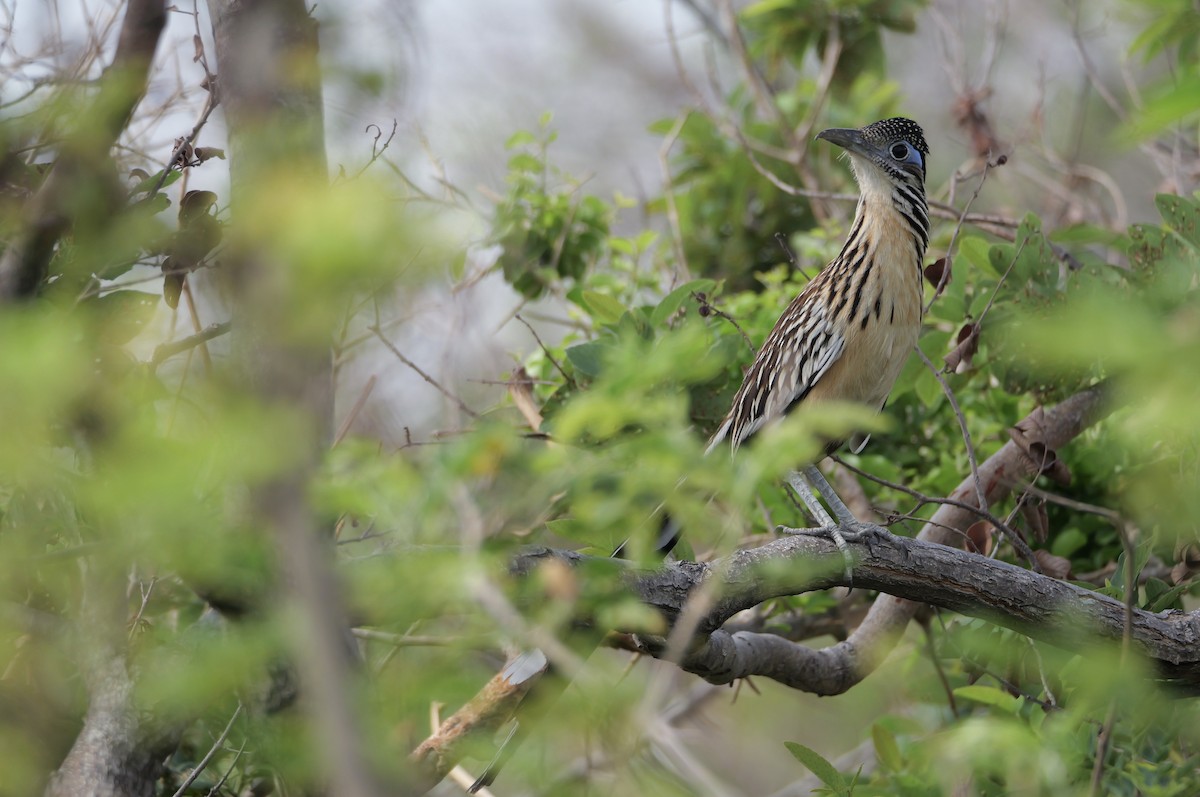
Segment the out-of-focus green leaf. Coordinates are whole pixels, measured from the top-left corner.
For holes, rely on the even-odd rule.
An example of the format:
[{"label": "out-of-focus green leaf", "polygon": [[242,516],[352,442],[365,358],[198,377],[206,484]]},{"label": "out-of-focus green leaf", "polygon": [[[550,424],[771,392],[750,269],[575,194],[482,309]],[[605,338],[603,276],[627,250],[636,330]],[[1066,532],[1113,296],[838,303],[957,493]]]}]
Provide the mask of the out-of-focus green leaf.
[{"label": "out-of-focus green leaf", "polygon": [[593,291],[584,290],[582,294],[583,302],[596,320],[601,323],[608,324],[615,324],[626,311],[625,306],[611,296]]},{"label": "out-of-focus green leaf", "polygon": [[1193,246],[1200,246],[1200,211],[1195,202],[1176,195],[1166,194],[1158,194],[1155,198],[1155,203],[1165,223]]},{"label": "out-of-focus green leaf", "polygon": [[794,757],[837,794],[842,794],[846,792],[846,784],[844,778],[831,763],[815,751],[810,748],[795,742],[784,742],[785,746]]},{"label": "out-of-focus green leaf", "polygon": [[589,377],[599,376],[603,363],[602,357],[606,346],[598,341],[592,341],[570,347],[566,351],[567,358],[578,371]]},{"label": "out-of-focus green leaf", "polygon": [[874,746],[878,760],[886,768],[894,772],[902,771],[904,767],[904,761],[897,744],[894,734],[880,723],[875,723],[871,729]]},{"label": "out-of-focus green leaf", "polygon": [[715,280],[702,279],[688,282],[674,289],[663,298],[654,309],[651,314],[650,322],[652,326],[657,328],[677,312],[680,307],[690,298],[693,293],[710,293],[715,285]]},{"label": "out-of-focus green leaf", "polygon": [[1015,714],[1020,708],[1022,701],[1018,698],[1011,695],[995,687],[979,684],[956,687],[953,691],[955,696],[1000,709],[1008,713]]}]

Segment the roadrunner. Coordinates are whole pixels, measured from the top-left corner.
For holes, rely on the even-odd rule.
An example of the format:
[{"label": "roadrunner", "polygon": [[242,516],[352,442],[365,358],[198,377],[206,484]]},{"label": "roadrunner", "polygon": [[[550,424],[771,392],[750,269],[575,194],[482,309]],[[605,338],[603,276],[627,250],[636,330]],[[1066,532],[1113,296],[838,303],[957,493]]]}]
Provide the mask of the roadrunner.
[{"label": "roadrunner", "polygon": [[[917,340],[922,320],[922,264],[929,237],[929,218],[924,188],[925,159],[929,151],[920,126],[907,118],[890,118],[859,129],[828,129],[817,135],[846,151],[861,192],[849,237],[837,257],[810,282],[781,315],[747,371],[730,410],[708,445],[709,452],[727,440],[733,451],[762,428],[778,420],[801,402],[842,401],[859,403],[880,411]],[[812,463],[789,477],[790,484],[846,557],[846,578],[851,579],[846,539],[838,525],[855,536],[860,525]],[[823,497],[837,517],[837,523],[822,508],[819,497]],[[828,444],[826,454],[839,448],[842,440]]]},{"label": "roadrunner", "polygon": [[[924,188],[925,159],[929,151],[920,126],[907,118],[890,118],[859,129],[828,129],[817,135],[846,151],[861,192],[850,234],[838,256],[810,282],[781,315],[747,371],[730,410],[708,444],[709,452],[728,441],[732,452],[766,426],[780,419],[801,402],[839,401],[856,402],[880,411],[918,337],[922,316],[922,264],[929,237],[929,220]],[[829,533],[845,557],[847,582],[852,578],[847,538],[861,534],[863,528],[812,463],[789,475],[789,481],[822,528],[807,531]],[[490,784],[513,752],[525,728],[517,724],[490,765],[468,791]],[[510,682],[537,675],[546,664],[544,654],[534,649],[521,655],[505,669]],[[665,557],[680,537],[677,523],[666,517],[656,550]],[[836,451],[843,441],[830,441],[825,453]],[[829,504],[836,521],[821,507],[821,497]]]}]

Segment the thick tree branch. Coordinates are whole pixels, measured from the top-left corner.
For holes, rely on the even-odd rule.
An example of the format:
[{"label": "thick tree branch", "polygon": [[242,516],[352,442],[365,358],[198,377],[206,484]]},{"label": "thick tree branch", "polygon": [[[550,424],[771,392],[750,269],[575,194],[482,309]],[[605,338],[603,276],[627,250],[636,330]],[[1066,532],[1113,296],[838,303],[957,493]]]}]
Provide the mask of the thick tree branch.
[{"label": "thick tree branch", "polygon": [[[873,671],[894,646],[910,620],[926,602],[988,619],[1064,645],[1079,637],[1082,616],[1095,623],[1094,636],[1120,638],[1124,606],[1092,592],[1029,571],[946,547],[945,543],[961,541],[976,517],[979,494],[975,475],[968,475],[949,496],[956,503],[942,505],[914,540],[885,535],[872,547],[864,542],[855,545],[854,586],[883,591],[857,629],[843,642],[817,651],[776,635],[745,631],[731,633],[720,628],[729,618],[770,598],[842,585],[840,557],[832,543],[813,537],[790,537],[710,563],[676,562],[660,570],[631,577],[631,586],[641,599],[675,621],[701,585],[720,578],[719,598],[705,613],[698,627],[699,641],[686,652],[679,666],[717,684],[759,674],[801,690],[828,695],[844,693]],[[977,468],[984,501],[992,506],[1017,484],[1031,481],[1060,448],[1107,413],[1105,384],[1098,384],[1045,411],[1040,408],[1018,424],[1024,445],[1010,441]],[[1200,619],[1141,613],[1135,620],[1135,639],[1168,677],[1200,686],[1200,654],[1189,653],[1200,639]],[[477,705],[481,694],[470,704],[471,714],[488,717],[487,727],[473,728],[459,711],[451,745],[435,734],[418,750],[428,776],[441,777],[461,754],[463,736],[494,727],[496,716]],[[527,572],[551,555],[572,565],[581,558],[576,553],[543,549],[517,558],[514,573]],[[653,656],[667,653],[663,639],[634,638],[633,644]],[[817,563],[826,555],[836,560],[828,569]]]},{"label": "thick tree branch", "polygon": [[[768,677],[795,688],[827,695],[842,693],[858,682],[864,665],[879,658],[878,644],[850,646],[857,634],[838,647],[846,648],[835,658],[824,658],[820,653],[771,634],[721,631],[720,626],[740,611],[776,597],[844,585],[837,548],[825,538],[792,536],[709,563],[678,562],[636,578],[633,585],[640,598],[669,617],[678,616],[694,589],[714,578],[720,579],[722,598],[704,618],[703,629],[711,629],[707,641],[689,652],[680,666],[718,684],[749,676]],[[888,593],[877,601],[887,604],[918,601],[987,620],[1034,638],[1067,648],[1086,647],[1098,639],[1120,641],[1123,633],[1126,606],[1120,600],[1000,561],[939,544],[881,533],[878,539],[850,544],[856,560],[853,586]],[[1190,690],[1200,692],[1200,613],[1134,611],[1130,638],[1135,648],[1156,665],[1162,677],[1179,682]],[[659,653],[662,645],[652,639],[643,646],[645,653]],[[831,566],[814,574],[813,561],[825,557]]]},{"label": "thick tree branch", "polygon": [[[785,651],[790,662],[786,672],[776,666],[775,674],[794,687],[821,694],[835,694],[846,691],[873,671],[894,646],[921,604],[883,594],[875,601],[862,624],[845,640],[829,647],[817,650],[781,639],[767,641],[745,637],[737,638],[744,643],[771,647],[770,659],[778,665]],[[1107,413],[1105,384],[1100,384],[1076,394],[1053,408],[1044,411],[1040,408],[1019,423],[1017,427],[1031,429],[1044,452],[1052,452],[1068,442]],[[1031,480],[1039,471],[1044,462],[1034,463],[1027,449],[1010,440],[979,467],[978,474],[987,504],[994,504],[1009,492],[1012,484]],[[978,507],[975,477],[967,476],[950,495],[959,505],[942,505],[917,536],[919,540],[943,544],[957,544],[976,518],[967,507]],[[702,647],[691,652],[696,666],[707,666]],[[709,645],[721,645],[709,639]]]},{"label": "thick tree branch", "polygon": [[[99,91],[89,109],[79,115],[80,125],[65,142],[57,161],[27,206],[22,230],[8,245],[0,259],[0,302],[33,295],[44,278],[55,244],[72,222],[72,195],[87,186],[104,185],[112,169],[109,152],[123,130],[146,89],[149,71],[166,18],[165,3],[161,0],[129,0],[113,61],[102,77]],[[111,206],[98,205],[100,213],[112,213]]]}]

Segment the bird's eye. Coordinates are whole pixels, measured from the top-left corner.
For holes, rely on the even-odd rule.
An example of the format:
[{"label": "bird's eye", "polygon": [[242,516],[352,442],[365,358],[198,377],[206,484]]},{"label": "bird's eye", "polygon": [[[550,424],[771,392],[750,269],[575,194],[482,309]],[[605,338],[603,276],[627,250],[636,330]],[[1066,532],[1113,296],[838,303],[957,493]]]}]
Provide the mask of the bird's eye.
[{"label": "bird's eye", "polygon": [[909,154],[909,148],[907,144],[903,143],[896,143],[890,148],[890,153],[893,158],[901,161],[906,159]]}]

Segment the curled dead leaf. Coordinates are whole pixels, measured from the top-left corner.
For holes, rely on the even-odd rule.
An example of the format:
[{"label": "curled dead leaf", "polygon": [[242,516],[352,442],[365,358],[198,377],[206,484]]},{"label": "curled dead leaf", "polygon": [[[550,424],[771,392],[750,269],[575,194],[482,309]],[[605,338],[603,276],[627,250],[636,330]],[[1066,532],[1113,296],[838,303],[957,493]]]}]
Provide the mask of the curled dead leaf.
[{"label": "curled dead leaf", "polygon": [[966,532],[968,546],[967,550],[985,556],[990,555],[992,549],[993,533],[996,527],[988,520],[979,520],[970,526]]},{"label": "curled dead leaf", "polygon": [[215,147],[195,147],[194,152],[196,160],[201,163],[213,158],[223,159],[227,158],[223,149]]},{"label": "curled dead leaf", "polygon": [[1043,574],[1059,580],[1067,580],[1072,576],[1070,559],[1055,555],[1043,549],[1034,550],[1034,557],[1038,562]]},{"label": "curled dead leaf", "polygon": [[1045,475],[1060,486],[1068,486],[1071,481],[1071,475],[1068,467],[1044,441],[1044,409],[1039,407],[1021,422],[1009,429],[1009,437],[1025,454],[1026,475]]},{"label": "curled dead leaf", "polygon": [[956,338],[956,347],[943,358],[948,369],[956,373],[963,373],[971,367],[974,354],[977,353],[979,342],[979,325],[975,323],[967,323],[959,331]]},{"label": "curled dead leaf", "polygon": [[191,143],[184,137],[180,137],[175,139],[173,147],[173,151],[178,150],[176,158],[172,165],[179,168],[183,168],[190,165],[194,159],[194,149]]},{"label": "curled dead leaf", "polygon": [[1174,553],[1177,561],[1171,570],[1172,583],[1179,584],[1190,578],[1200,570],[1200,545],[1192,541],[1180,541],[1176,544]]},{"label": "curled dead leaf", "polygon": [[1027,498],[1020,503],[1020,511],[1035,539],[1040,543],[1044,543],[1048,535],[1048,519],[1045,502],[1040,499]]},{"label": "curled dead leaf", "polygon": [[950,262],[947,257],[942,257],[925,267],[923,271],[925,277],[935,289],[944,287],[943,278],[946,284],[950,283],[951,275],[949,272],[950,266]]},{"label": "curled dead leaf", "polygon": [[543,419],[532,394],[532,380],[527,371],[522,367],[518,367],[508,382],[507,387],[509,394],[518,410],[529,425],[534,432],[539,430]]}]

